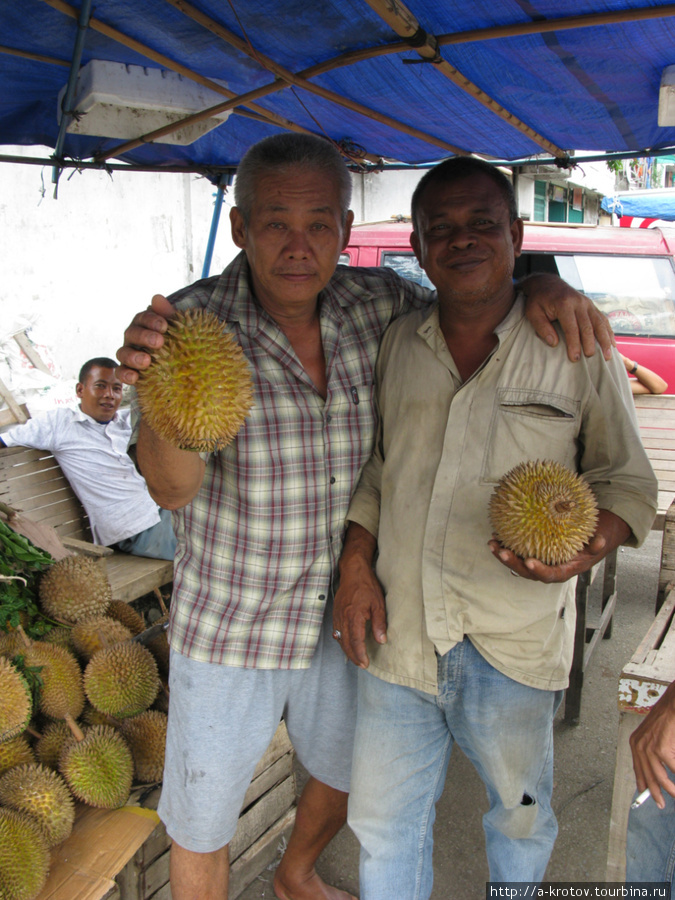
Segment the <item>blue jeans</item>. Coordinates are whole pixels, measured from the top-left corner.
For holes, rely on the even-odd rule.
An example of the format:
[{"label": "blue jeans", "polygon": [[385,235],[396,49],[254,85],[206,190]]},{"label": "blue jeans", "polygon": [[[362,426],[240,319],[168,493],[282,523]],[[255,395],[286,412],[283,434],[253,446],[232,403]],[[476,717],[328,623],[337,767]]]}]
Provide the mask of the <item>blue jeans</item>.
[{"label": "blue jeans", "polygon": [[490,807],[483,820],[491,881],[541,881],[557,834],[557,823],[550,804],[553,774],[553,718],[563,694],[524,686],[496,671],[466,639],[438,660],[439,696],[392,684],[359,670],[357,722],[348,820],[361,845],[360,882],[361,900],[421,900],[430,896],[433,879],[432,858],[435,805],[442,793],[452,747],[455,740],[474,765],[486,786]]},{"label": "blue jeans", "polygon": [[171,511],[159,508],[160,521],[155,525],[119,542],[115,545],[118,549],[133,555],[158,559],[174,560],[176,545],[176,540],[172,525],[172,516]]},{"label": "blue jeans", "polygon": [[664,882],[671,883],[674,889],[675,865],[675,800],[662,791],[666,806],[662,811],[650,796],[638,809],[630,809],[626,842],[626,882]]}]

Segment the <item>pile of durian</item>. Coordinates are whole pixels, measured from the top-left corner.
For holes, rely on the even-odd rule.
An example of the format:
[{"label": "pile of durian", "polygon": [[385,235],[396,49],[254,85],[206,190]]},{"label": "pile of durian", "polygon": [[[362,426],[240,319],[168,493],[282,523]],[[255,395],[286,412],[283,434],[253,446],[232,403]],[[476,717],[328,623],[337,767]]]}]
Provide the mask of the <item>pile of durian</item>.
[{"label": "pile of durian", "polygon": [[143,617],[124,601],[114,601],[105,572],[92,559],[72,556],[48,566],[36,581],[40,619],[54,626],[37,639],[29,637],[30,625],[0,628],[0,899],[31,900],[40,892],[48,876],[51,849],[69,836],[74,822],[76,801],[110,810],[126,804],[133,786],[159,783],[162,777],[168,703],[168,645],[162,628],[151,642],[145,639],[158,628],[147,629]]}]

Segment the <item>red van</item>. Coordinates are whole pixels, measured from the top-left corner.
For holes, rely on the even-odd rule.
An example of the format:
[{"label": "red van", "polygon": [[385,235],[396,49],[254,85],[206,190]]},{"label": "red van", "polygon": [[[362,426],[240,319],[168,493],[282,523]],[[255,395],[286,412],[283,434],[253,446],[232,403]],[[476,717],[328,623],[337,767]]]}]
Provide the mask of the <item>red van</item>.
[{"label": "red van", "polygon": [[[590,297],[610,318],[621,352],[657,373],[669,383],[668,392],[675,394],[675,229],[599,227],[576,225],[526,224],[522,255],[516,262],[515,278],[537,271],[554,272]],[[405,277],[430,286],[427,276],[420,268],[409,244],[410,222],[386,222],[353,227],[350,243],[340,258],[343,263],[360,266],[391,266]]]}]

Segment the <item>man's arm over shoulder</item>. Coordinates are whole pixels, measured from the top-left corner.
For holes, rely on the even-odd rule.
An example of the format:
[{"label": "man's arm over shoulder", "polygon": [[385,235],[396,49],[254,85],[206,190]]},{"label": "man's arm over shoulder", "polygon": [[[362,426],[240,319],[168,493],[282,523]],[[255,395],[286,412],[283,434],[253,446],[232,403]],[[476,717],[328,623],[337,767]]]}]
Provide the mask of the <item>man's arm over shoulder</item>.
[{"label": "man's arm over shoulder", "polygon": [[435,299],[435,291],[418,283],[402,277],[392,267],[355,267],[338,265],[331,281],[331,286],[343,300],[351,301],[355,304],[363,303],[379,307],[386,324],[412,309],[428,308]]}]

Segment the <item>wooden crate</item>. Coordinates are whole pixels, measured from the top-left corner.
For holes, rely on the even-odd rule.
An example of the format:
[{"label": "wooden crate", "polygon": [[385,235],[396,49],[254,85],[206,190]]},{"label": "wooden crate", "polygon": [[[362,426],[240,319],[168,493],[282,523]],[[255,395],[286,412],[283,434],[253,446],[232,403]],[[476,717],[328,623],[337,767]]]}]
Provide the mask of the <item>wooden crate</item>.
[{"label": "wooden crate", "polygon": [[662,529],[666,512],[675,498],[675,395],[671,394],[655,395],[634,395],[634,400],[642,441],[658,480],[659,491],[658,498],[658,510],[653,529]]},{"label": "wooden crate", "polygon": [[[293,772],[293,749],[283,722],[258,765],[246,794],[236,833],[230,844],[230,880],[229,899],[236,898],[261,871],[274,860],[284,837],[290,834],[295,818],[295,778]],[[169,877],[170,840],[161,822],[116,879],[120,900],[171,900]]]},{"label": "wooden crate", "polygon": [[[127,806],[119,810],[108,811],[80,807],[73,835],[54,851],[48,882],[36,900],[171,900],[169,881],[169,850],[171,842],[155,811],[160,792],[159,788],[143,800],[144,808]],[[293,772],[293,751],[285,726],[281,723],[270,745],[257,767],[245,798],[236,833],[230,845],[231,868],[229,898],[233,900],[276,858],[280,846],[291,831],[295,817],[295,780]]]},{"label": "wooden crate", "polygon": [[671,589],[650,628],[621,674],[618,693],[619,724],[610,825],[606,881],[611,882],[623,882],[625,878],[625,847],[629,808],[636,787],[629,741],[630,735],[675,677],[675,590]]}]

